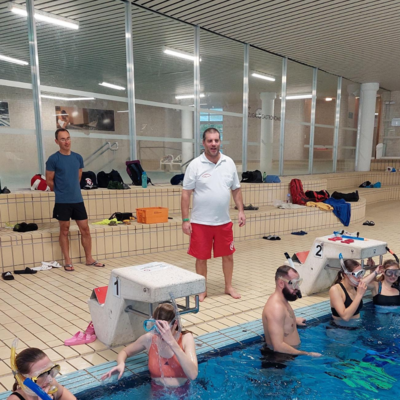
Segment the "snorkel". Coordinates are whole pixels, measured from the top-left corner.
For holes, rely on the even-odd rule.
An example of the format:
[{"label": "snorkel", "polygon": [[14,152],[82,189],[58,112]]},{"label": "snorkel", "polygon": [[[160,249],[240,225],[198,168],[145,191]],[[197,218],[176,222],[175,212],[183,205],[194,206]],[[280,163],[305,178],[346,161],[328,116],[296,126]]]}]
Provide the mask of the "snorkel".
[{"label": "snorkel", "polygon": [[[342,253],[340,253],[339,256],[340,265],[343,271],[348,277],[351,283],[356,287],[359,285],[359,280],[358,282],[357,277],[354,273],[347,270],[345,264]],[[363,275],[364,277],[365,272],[366,271],[362,270],[356,275],[360,275],[362,279]]]},{"label": "snorkel", "polygon": [[[284,254],[286,258],[288,261],[290,267],[297,271],[297,270],[294,265],[294,263],[292,259],[286,251]],[[300,299],[302,298],[302,296],[300,288],[298,288],[296,292],[297,298]]]},{"label": "snorkel", "polygon": [[[44,400],[53,400],[48,393],[44,392],[40,387],[29,378],[23,375],[18,371],[16,363],[16,359],[17,355],[16,350],[18,344],[18,340],[16,337],[13,342],[11,347],[10,364],[13,374],[19,386],[27,395],[32,396],[37,396]],[[54,391],[54,389],[48,392],[51,394],[57,392],[56,386]]]}]

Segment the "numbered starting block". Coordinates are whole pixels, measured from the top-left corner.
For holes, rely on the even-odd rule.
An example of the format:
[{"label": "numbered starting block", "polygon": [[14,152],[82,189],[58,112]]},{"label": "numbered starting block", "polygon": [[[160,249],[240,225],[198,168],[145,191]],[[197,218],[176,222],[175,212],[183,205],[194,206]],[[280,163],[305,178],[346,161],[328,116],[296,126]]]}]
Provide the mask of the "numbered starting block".
[{"label": "numbered starting block", "polygon": [[[371,239],[358,238],[354,237],[349,239],[345,238],[340,238],[334,235],[329,235],[316,238],[311,249],[306,257],[304,252],[297,254],[301,255],[297,263],[294,258],[294,266],[304,280],[301,289],[303,295],[309,295],[326,290],[331,286],[340,268],[339,258],[339,254],[342,253],[344,259],[353,259],[360,260],[360,263],[364,269],[364,260],[370,257],[380,256],[380,262],[381,264],[383,255],[387,253],[387,243]],[[301,258],[304,262],[299,262]]]},{"label": "numbered starting block", "polygon": [[[152,263],[115,269],[111,273],[108,288],[95,288],[88,302],[91,315],[96,334],[99,340],[108,346],[117,346],[133,342],[144,333],[143,322],[150,317],[158,304],[170,301],[172,296],[177,300],[180,313],[198,312],[199,308],[198,294],[204,292],[206,288],[205,277],[175,266],[162,262],[152,262]],[[195,294],[195,306],[190,308],[190,298]],[[179,298],[185,298],[185,306],[179,306]]]}]

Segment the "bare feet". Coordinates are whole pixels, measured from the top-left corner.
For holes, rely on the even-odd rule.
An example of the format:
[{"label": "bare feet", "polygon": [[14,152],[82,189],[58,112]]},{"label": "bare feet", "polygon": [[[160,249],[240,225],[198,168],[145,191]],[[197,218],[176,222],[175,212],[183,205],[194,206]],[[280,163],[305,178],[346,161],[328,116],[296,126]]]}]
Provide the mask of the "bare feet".
[{"label": "bare feet", "polygon": [[207,292],[202,292],[204,293],[199,294],[199,301],[202,302],[204,301],[207,296]]},{"label": "bare feet", "polygon": [[230,295],[232,298],[236,299],[240,299],[241,297],[241,295],[232,287],[225,289],[225,293]]}]

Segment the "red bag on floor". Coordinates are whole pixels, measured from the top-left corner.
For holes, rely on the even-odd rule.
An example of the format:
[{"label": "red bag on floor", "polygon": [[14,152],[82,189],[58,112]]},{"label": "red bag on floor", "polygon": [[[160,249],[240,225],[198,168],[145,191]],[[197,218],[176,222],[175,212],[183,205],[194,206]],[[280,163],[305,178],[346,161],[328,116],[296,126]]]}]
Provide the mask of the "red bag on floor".
[{"label": "red bag on floor", "polygon": [[292,202],[293,204],[304,205],[309,201],[311,200],[306,197],[301,180],[297,179],[292,179],[290,183],[290,190]]}]

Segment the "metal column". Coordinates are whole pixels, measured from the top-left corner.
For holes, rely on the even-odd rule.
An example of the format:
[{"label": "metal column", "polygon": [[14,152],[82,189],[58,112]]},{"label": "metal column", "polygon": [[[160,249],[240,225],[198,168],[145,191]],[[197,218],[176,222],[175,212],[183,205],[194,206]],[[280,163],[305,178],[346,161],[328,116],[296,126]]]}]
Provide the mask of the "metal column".
[{"label": "metal column", "polygon": [[336,104],[335,121],[334,137],[333,148],[333,172],[335,173],[337,170],[338,145],[339,133],[340,115],[341,97],[342,81],[342,77],[338,77],[337,88]]},{"label": "metal column", "polygon": [[130,160],[136,160],[137,158],[136,127],[135,95],[134,66],[132,31],[132,9],[130,1],[125,3],[125,28],[126,50],[127,81],[128,102],[129,118],[129,130],[130,152]]},{"label": "metal column", "polygon": [[284,155],[285,133],[285,124],[286,102],[287,78],[287,58],[282,58],[282,73],[281,96],[281,111],[280,132],[280,136],[279,159],[279,175],[283,175],[284,159]]},{"label": "metal column", "polygon": [[243,128],[242,133],[242,172],[247,171],[247,152],[248,130],[248,116],[249,94],[249,44],[244,44],[244,59],[243,82],[243,120],[242,124]]},{"label": "metal column", "polygon": [[360,87],[359,101],[358,108],[359,106],[358,113],[358,117],[357,136],[356,146],[355,163],[355,171],[359,170],[358,169],[359,151],[359,146],[361,133],[362,125],[361,127],[362,109],[362,96],[361,85]]},{"label": "metal column", "polygon": [[196,157],[200,155],[200,144],[201,140],[200,123],[200,27],[196,25],[194,35],[194,53],[195,57],[194,62],[194,116],[194,156]]},{"label": "metal column", "polygon": [[313,68],[313,72],[312,93],[311,116],[310,134],[309,149],[309,174],[313,174],[313,162],[314,142],[315,126],[316,106],[316,102],[317,94],[316,96],[317,84],[317,76],[318,70],[317,68]]},{"label": "metal column", "polygon": [[34,17],[34,0],[26,0],[27,19],[28,29],[30,60],[31,69],[32,87],[35,122],[35,126],[37,146],[38,163],[40,174],[45,175],[45,157],[43,141],[43,135],[42,112],[41,102],[39,64],[37,43],[36,28]]}]

